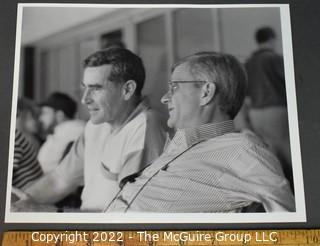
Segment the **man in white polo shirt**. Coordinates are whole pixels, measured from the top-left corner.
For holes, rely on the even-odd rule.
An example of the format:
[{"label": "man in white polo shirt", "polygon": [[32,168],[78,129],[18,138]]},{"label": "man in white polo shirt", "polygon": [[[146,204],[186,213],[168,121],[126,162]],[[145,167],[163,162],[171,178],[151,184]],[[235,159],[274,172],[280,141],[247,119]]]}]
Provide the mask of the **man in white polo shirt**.
[{"label": "man in white polo shirt", "polygon": [[[27,200],[31,205],[31,201],[43,204],[52,204],[65,196],[79,185],[84,184],[81,210],[88,211],[102,211],[106,203],[109,203],[118,191],[120,182],[127,177],[140,170],[154,159],[161,154],[165,139],[165,133],[162,127],[161,119],[147,104],[141,95],[145,77],[145,72],[143,64],[140,58],[128,50],[120,48],[111,48],[99,51],[89,56],[84,62],[84,75],[82,85],[84,90],[82,102],[87,108],[90,114],[90,118],[81,137],[75,142],[69,153],[57,168],[26,190]],[[28,210],[28,208],[23,208],[18,204],[13,204],[13,210]]]}]

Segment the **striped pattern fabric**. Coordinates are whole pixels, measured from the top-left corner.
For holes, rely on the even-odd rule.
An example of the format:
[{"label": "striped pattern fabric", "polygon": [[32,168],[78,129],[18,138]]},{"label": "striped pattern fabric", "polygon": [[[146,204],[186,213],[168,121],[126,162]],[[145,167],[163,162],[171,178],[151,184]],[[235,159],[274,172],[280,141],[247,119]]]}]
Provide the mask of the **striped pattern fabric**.
[{"label": "striped pattern fabric", "polygon": [[108,207],[107,211],[173,212],[239,212],[245,207],[255,202],[262,204],[267,212],[282,211],[295,211],[294,199],[289,185],[283,174],[280,164],[273,154],[267,150],[265,145],[252,133],[236,133],[232,121],[226,121],[220,123],[203,125],[193,129],[178,130],[172,140],[168,145],[163,154],[138,177],[132,182],[126,183],[116,199]]},{"label": "striped pattern fabric", "polygon": [[37,154],[35,149],[32,145],[27,139],[20,131],[16,129],[15,134],[15,142],[14,155],[13,172],[12,185],[16,188],[23,189],[43,175],[42,170],[37,160]]}]

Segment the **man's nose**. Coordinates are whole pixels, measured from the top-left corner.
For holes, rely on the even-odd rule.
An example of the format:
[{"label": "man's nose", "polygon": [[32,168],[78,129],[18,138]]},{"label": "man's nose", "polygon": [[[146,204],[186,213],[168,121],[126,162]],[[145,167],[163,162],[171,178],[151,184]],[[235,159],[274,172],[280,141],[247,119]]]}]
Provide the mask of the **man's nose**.
[{"label": "man's nose", "polygon": [[168,92],[163,95],[161,99],[161,102],[162,104],[166,104],[170,101],[171,97],[169,90]]},{"label": "man's nose", "polygon": [[85,105],[86,105],[90,103],[92,99],[91,98],[91,94],[89,89],[85,89],[82,96],[81,103]]}]

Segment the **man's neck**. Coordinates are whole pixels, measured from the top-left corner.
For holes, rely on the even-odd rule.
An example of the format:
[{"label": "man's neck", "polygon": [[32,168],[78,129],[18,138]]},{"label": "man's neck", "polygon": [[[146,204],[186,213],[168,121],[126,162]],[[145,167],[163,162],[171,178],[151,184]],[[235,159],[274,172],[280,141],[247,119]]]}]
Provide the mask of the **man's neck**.
[{"label": "man's neck", "polygon": [[117,117],[117,120],[111,123],[110,122],[111,128],[111,133],[115,133],[119,131],[127,122],[130,117],[137,107],[141,101],[142,100],[133,100],[124,105],[123,109],[119,110],[122,112],[119,112],[119,117]]},{"label": "man's neck", "polygon": [[259,45],[260,50],[261,49],[265,49],[274,50],[274,46],[272,42],[266,42]]},{"label": "man's neck", "polygon": [[216,106],[213,108],[207,107],[202,111],[200,116],[198,118],[198,125],[210,124],[219,123],[225,121],[230,120],[230,118],[226,113],[222,112],[218,106]]}]

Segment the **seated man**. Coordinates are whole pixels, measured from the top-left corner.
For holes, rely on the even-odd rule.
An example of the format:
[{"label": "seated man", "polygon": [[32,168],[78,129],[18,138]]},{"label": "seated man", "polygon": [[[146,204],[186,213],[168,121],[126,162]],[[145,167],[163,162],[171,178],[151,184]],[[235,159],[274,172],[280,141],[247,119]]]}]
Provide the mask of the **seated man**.
[{"label": "seated man", "polygon": [[279,161],[254,134],[238,133],[234,130],[233,120],[242,105],[247,86],[246,74],[242,66],[233,56],[211,52],[203,52],[185,58],[174,66],[169,85],[169,92],[162,97],[162,102],[167,104],[169,112],[168,126],[177,129],[176,133],[172,140],[167,146],[163,154],[133,179],[125,184],[113,201],[107,205],[105,211],[177,212],[238,212],[253,203],[261,203],[267,212],[280,211],[295,211],[295,202],[289,185],[283,174]]},{"label": "seated man", "polygon": [[[45,174],[51,172],[62,160],[69,151],[74,141],[78,139],[82,133],[85,125],[83,121],[75,118],[75,115],[77,111],[77,103],[67,94],[59,92],[54,92],[41,103],[41,112],[39,118],[43,131],[46,136],[46,140],[41,147],[38,154],[38,160]],[[77,190],[57,203],[56,204],[57,207],[66,207],[79,208],[81,204],[80,196],[82,191],[82,185]]]},{"label": "seated man", "polygon": [[45,174],[50,172],[58,165],[70,148],[69,146],[82,134],[84,128],[84,124],[81,120],[73,119],[77,110],[77,106],[75,101],[71,97],[66,94],[58,92],[54,92],[43,102],[41,104],[41,113],[39,118],[42,128],[47,135],[46,140],[41,147],[38,154],[38,160]]},{"label": "seated man", "polygon": [[[82,102],[87,107],[90,114],[90,118],[81,137],[75,142],[70,151],[59,165],[52,171],[32,186],[26,189],[27,201],[32,201],[44,204],[53,203],[64,197],[78,185],[84,184],[82,197],[81,211],[102,211],[106,204],[110,202],[119,190],[119,184],[121,180],[140,170],[148,163],[160,155],[163,149],[165,133],[161,125],[160,117],[148,105],[141,95],[145,77],[145,70],[141,59],[130,51],[122,48],[111,48],[99,51],[89,56],[85,61],[84,77],[82,85],[84,90]],[[12,205],[14,211],[24,211],[24,202],[19,202]]]}]

